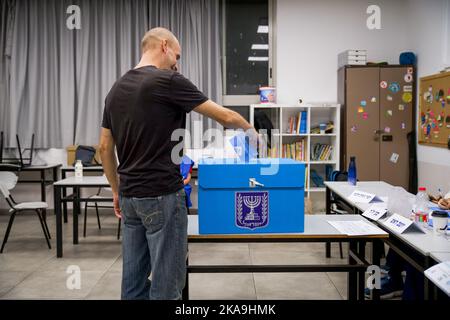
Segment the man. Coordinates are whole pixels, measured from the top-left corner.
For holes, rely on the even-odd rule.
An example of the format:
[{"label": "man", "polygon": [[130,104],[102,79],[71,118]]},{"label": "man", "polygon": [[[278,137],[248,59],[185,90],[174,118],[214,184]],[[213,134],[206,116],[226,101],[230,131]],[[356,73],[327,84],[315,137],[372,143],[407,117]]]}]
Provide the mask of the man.
[{"label": "man", "polygon": [[[171,151],[178,141],[171,141],[171,134],[175,129],[185,128],[186,113],[194,111],[216,120],[224,126],[230,128],[252,129],[251,125],[237,113],[218,105],[206,97],[187,79],[177,72],[181,50],[178,40],[169,30],[162,28],[154,28],[147,32],[142,41],[142,57],[138,65],[127,73],[114,84],[106,98],[100,142],[100,152],[104,170],[113,191],[115,215],[123,220],[123,262],[122,299],[180,299],[185,282],[187,245],[187,218],[185,196],[179,165],[171,161]],[[115,155],[116,146],[119,162],[118,166]]]}]

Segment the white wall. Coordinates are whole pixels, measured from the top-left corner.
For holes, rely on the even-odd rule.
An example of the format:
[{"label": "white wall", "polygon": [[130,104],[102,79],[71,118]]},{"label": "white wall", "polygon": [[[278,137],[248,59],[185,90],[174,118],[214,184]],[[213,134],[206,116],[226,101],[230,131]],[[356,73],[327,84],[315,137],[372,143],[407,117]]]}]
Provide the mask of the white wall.
[{"label": "white wall", "polygon": [[[406,0],[387,1],[345,0],[277,0],[277,55],[276,59],[277,77],[277,94],[279,103],[296,103],[300,97],[305,101],[337,101],[337,57],[339,53],[348,49],[368,49],[368,59],[375,62],[386,61],[390,63],[398,63],[399,53],[410,49],[410,43],[407,38],[407,22],[408,18],[405,11]],[[378,4],[381,9],[381,30],[369,30],[366,25],[367,15],[366,10],[370,4]]]},{"label": "white wall", "polygon": [[[450,32],[447,22],[450,17],[450,0],[433,0],[429,1],[411,0],[408,3],[407,13],[409,17],[410,29],[410,38],[418,59],[418,76],[421,77],[437,73],[445,67],[450,65],[449,51],[447,47],[449,42]],[[436,192],[438,188],[443,188],[445,192],[450,191],[450,150],[442,148],[433,147],[418,145],[417,151],[418,153],[419,185],[425,186],[430,192]]]},{"label": "white wall", "polygon": [[[445,8],[449,0],[403,0],[389,1],[341,0],[337,1],[329,0],[278,0],[276,9],[277,25],[276,45],[277,95],[278,102],[293,104],[301,98],[305,101],[337,101],[337,54],[347,49],[367,49],[369,61],[386,61],[392,64],[397,64],[399,55],[403,50],[417,52],[419,76],[429,75],[440,71],[444,66],[444,55],[449,56],[449,50],[445,50],[445,43],[450,34],[444,35]],[[439,188],[450,190],[450,151],[442,148],[428,147],[418,145],[419,184],[425,186],[433,193]],[[367,7],[371,4],[379,5],[381,9],[381,30],[370,30],[366,27]]]}]

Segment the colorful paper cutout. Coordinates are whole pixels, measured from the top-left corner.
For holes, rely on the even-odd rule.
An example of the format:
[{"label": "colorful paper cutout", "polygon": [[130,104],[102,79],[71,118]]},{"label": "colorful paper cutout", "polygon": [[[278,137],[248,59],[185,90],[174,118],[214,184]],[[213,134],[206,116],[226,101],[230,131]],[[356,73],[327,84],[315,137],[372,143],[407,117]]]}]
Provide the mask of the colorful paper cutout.
[{"label": "colorful paper cutout", "polygon": [[384,130],[385,133],[390,133],[391,130],[390,127],[385,127]]},{"label": "colorful paper cutout", "polygon": [[[375,103],[377,101],[376,98],[377,97],[372,97],[371,100],[372,103]],[[449,97],[450,99],[450,94]]]},{"label": "colorful paper cutout", "polygon": [[412,74],[405,74],[404,79],[405,82],[408,83],[412,82],[413,81],[413,77]]},{"label": "colorful paper cutout", "polygon": [[399,104],[399,108],[398,106],[399,110],[399,111],[403,111],[405,107],[403,104]]},{"label": "colorful paper cutout", "polygon": [[403,102],[408,103],[410,103],[412,100],[412,94],[409,92],[405,92],[404,94],[403,92],[402,98]]},{"label": "colorful paper cutout", "polygon": [[381,81],[380,83],[380,87],[384,89],[386,89],[388,85],[387,81]]},{"label": "colorful paper cutout", "polygon": [[360,103],[361,106],[365,107],[367,104],[366,100],[362,100]]},{"label": "colorful paper cutout", "polygon": [[396,92],[400,91],[400,86],[398,82],[393,82],[389,84],[389,90],[393,93],[398,93]]},{"label": "colorful paper cutout", "polygon": [[364,108],[362,107],[358,107],[358,113],[363,113],[364,112]]},{"label": "colorful paper cutout", "polygon": [[353,133],[357,132],[357,128],[355,125],[351,127],[351,132],[353,132]]},{"label": "colorful paper cutout", "polygon": [[387,110],[386,112],[387,116],[392,116],[393,114],[392,110]]},{"label": "colorful paper cutout", "polygon": [[403,121],[401,124],[401,129],[406,129],[406,125]]},{"label": "colorful paper cutout", "polygon": [[369,113],[365,112],[363,114],[363,119],[366,120],[368,119],[368,114]]},{"label": "colorful paper cutout", "polygon": [[388,95],[386,96],[388,97],[386,97],[388,101],[392,101],[393,100],[392,96]]}]

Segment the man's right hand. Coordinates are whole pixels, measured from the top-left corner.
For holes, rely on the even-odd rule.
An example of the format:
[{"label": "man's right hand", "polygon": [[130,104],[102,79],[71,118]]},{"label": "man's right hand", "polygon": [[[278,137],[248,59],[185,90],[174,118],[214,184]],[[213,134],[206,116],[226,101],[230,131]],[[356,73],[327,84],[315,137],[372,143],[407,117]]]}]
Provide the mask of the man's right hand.
[{"label": "man's right hand", "polygon": [[121,210],[120,207],[119,202],[119,198],[118,193],[113,193],[113,198],[114,212],[116,216],[120,219],[122,218]]}]

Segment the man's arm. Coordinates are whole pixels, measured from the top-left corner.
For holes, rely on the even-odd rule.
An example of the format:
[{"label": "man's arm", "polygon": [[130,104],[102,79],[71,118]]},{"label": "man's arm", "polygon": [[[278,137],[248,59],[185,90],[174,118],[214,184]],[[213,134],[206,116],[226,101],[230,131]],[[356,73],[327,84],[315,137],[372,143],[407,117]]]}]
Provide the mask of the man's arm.
[{"label": "man's arm", "polygon": [[192,110],[215,120],[225,127],[227,128],[248,130],[253,128],[240,114],[217,104],[209,99]]},{"label": "man's arm", "polygon": [[110,130],[102,127],[101,131],[100,144],[99,149],[102,162],[103,169],[109,183],[112,189],[113,194],[115,214],[120,218],[121,216],[118,198],[118,189],[119,185],[117,171],[117,162],[115,154],[115,143]]}]

